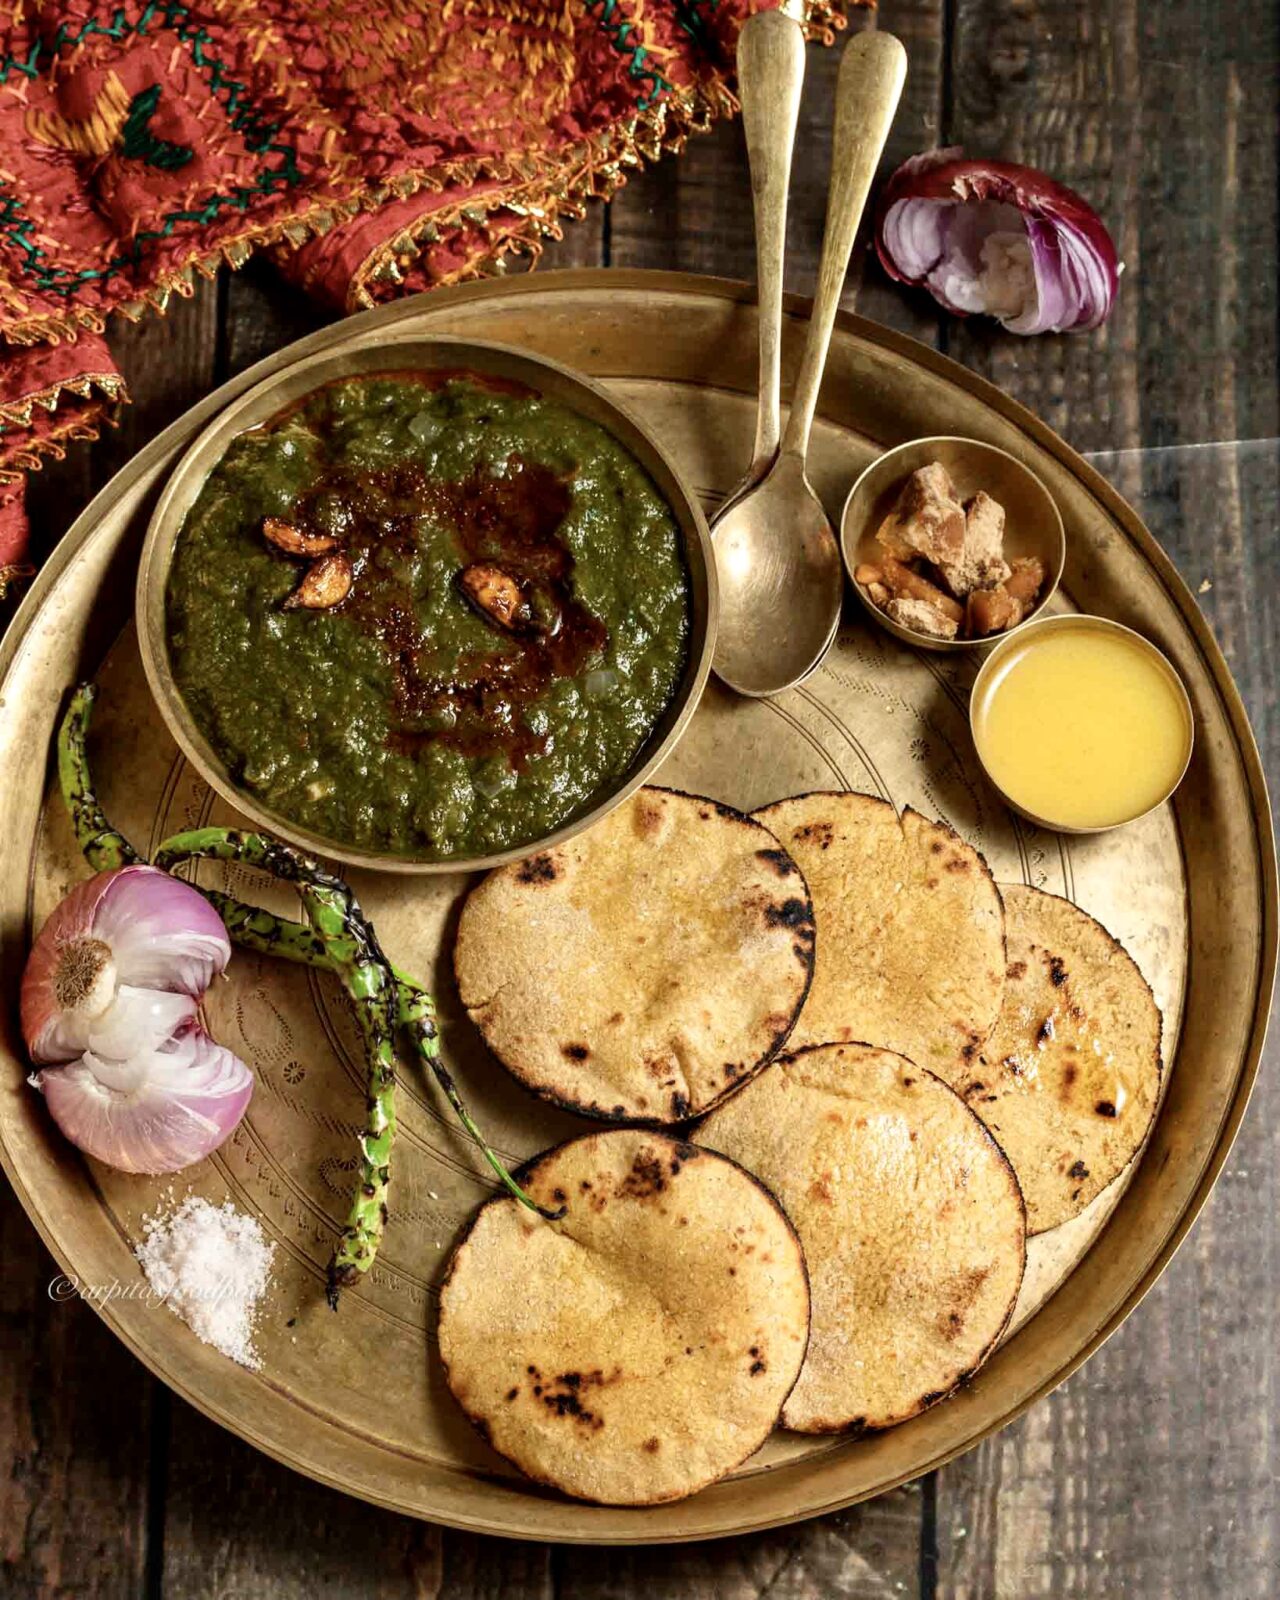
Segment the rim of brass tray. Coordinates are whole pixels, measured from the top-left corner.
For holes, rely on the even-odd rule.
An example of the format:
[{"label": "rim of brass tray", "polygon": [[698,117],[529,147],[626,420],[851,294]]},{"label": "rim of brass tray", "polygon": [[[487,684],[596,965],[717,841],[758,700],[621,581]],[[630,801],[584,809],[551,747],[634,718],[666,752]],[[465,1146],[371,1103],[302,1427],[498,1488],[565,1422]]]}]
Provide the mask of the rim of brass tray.
[{"label": "rim of brass tray", "polygon": [[[384,344],[316,350],[265,377],[222,407],[186,448],[169,475],[152,514],[138,566],[135,607],[140,652],[151,693],[170,734],[207,783],[255,824],[312,854],[366,869],[413,876],[489,870],[567,841],[599,821],[651,777],[677,744],[698,704],[714,654],[717,596],[715,565],[707,523],[693,493],[649,429],[602,386],[560,362],[506,344],[451,335],[416,335]],[[367,850],[312,830],[272,809],[236,780],[199,727],[174,678],[168,650],[166,592],[174,552],[188,514],[209,475],[238,435],[264,424],[325,384],[365,374],[456,369],[518,381],[600,425],[635,457],[667,503],[679,529],[689,581],[689,648],[678,687],[631,764],[588,808],[552,830],[515,846],[471,856],[439,856]]]},{"label": "rim of brass tray", "polygon": [[[906,359],[973,394],[1069,468],[1150,563],[1194,638],[1227,714],[1250,797],[1255,824],[1263,929],[1249,1040],[1237,1079],[1196,1185],[1147,1266],[1121,1300],[1032,1392],[1015,1401],[985,1428],[866,1491],[840,1494],[796,1513],[757,1516],[721,1533],[721,1537],[753,1532],[836,1511],[935,1470],[1005,1428],[1074,1373],[1115,1332],[1164,1271],[1201,1210],[1232,1147],[1257,1076],[1276,974],[1278,885],[1274,830],[1261,761],[1242,700],[1212,632],[1176,568],[1119,493],[1040,419],[983,378],[910,337],[841,310],[837,329]],[[89,540],[104,509],[176,447],[174,438],[192,418],[201,427],[233,398],[274,371],[324,345],[414,314],[413,302],[401,301],[326,327],[267,358],[218,389],[145,446],[92,500],[47,560],[0,641],[0,679],[7,674],[40,607],[80,546]],[[583,268],[517,280],[492,280],[434,292],[430,301],[456,303],[528,292],[642,289],[672,295],[691,294],[744,305],[754,304],[754,287],[737,281],[678,272]],[[196,1391],[170,1377],[158,1363],[139,1355],[151,1371],[193,1406],[277,1460],[329,1486],[387,1508],[471,1531],[514,1536],[484,1519],[442,1515],[370,1489],[354,1490],[340,1475],[299,1460],[254,1433]],[[714,1536],[703,1532],[607,1537],[544,1531],[528,1536],[554,1542],[603,1544],[687,1542]],[[9,1150],[0,1142],[0,1161],[34,1226],[64,1270],[70,1269],[50,1228],[15,1171]],[[132,1350],[110,1301],[93,1300],[97,1312]],[[787,295],[783,314],[792,319],[807,319],[810,302]],[[1096,1249],[1115,1224],[1114,1217],[1092,1248]]]}]

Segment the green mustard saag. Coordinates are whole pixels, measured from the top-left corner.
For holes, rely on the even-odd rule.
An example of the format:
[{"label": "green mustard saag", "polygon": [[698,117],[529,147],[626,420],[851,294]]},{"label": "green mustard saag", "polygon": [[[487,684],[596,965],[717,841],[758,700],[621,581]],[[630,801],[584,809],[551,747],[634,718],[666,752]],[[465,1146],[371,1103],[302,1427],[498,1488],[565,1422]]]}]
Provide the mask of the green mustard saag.
[{"label": "green mustard saag", "polygon": [[[175,679],[192,715],[237,780],[279,814],[330,838],[370,850],[447,856],[483,854],[530,842],[581,812],[629,767],[678,686],[689,644],[688,580],[674,516],[638,462],[604,428],[531,391],[467,374],[394,374],[329,384],[271,424],[238,437],[203,485],[177,540],[166,593],[170,652]],[[272,518],[345,570],[349,587],[340,602],[318,610],[298,603],[303,581],[316,559],[277,548],[263,533]]]}]

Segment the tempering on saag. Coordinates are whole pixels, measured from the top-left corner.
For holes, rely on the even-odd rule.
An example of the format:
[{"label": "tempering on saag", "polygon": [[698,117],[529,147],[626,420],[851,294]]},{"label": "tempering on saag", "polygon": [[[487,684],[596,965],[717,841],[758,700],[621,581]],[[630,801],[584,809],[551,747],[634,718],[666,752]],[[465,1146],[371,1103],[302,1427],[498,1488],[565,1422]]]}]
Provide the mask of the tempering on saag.
[{"label": "tempering on saag", "polygon": [[[523,388],[466,375],[394,375],[344,381],[322,388],[278,421],[237,438],[204,484],[177,541],[166,595],[174,677],[197,723],[237,780],[279,814],[330,838],[370,850],[448,856],[488,853],[530,842],[581,812],[629,766],[675,691],[685,663],[689,628],[688,582],[673,514],[637,461],[600,426]],[[356,573],[347,598],[328,611],[285,607],[307,568],[263,538],[266,517],[335,539]],[[471,603],[460,575],[493,568],[520,586],[520,624],[503,628]]]}]

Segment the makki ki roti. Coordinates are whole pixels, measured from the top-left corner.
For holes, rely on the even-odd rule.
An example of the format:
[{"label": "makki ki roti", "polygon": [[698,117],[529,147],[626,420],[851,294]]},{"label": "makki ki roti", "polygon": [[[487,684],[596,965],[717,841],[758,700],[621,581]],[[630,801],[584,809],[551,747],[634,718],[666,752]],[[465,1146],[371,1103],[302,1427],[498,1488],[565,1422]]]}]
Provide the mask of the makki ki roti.
[{"label": "makki ki roti", "polygon": [[482,1205],[451,1261],[440,1297],[439,1344],[449,1388],[488,1442],[529,1476],[579,1498],[615,1505],[651,1505],[692,1494],[738,1467],[770,1433],[804,1360],[809,1324],[809,1294],[802,1247],[780,1206],[757,1179],[729,1160],[656,1131],[630,1128],[604,1131],[571,1141],[536,1158],[521,1178],[537,1202],[567,1208],[562,1221],[547,1222],[504,1194]]},{"label": "makki ki roti", "polygon": [[805,1432],[880,1429],[904,1421],[945,1396],[982,1363],[1006,1327],[1018,1295],[1025,1263],[1025,1212],[1014,1171],[985,1126],[944,1082],[896,1053],[859,1044],[831,1044],[789,1052],[709,1116],[697,1134],[699,1141],[732,1157],[762,1180],[779,1199],[799,1234],[811,1274],[811,1340],[802,1373],[783,1409],[783,1425]]},{"label": "makki ki roti", "polygon": [[1129,1165],[1144,1141],[1157,1105],[1161,1076],[1161,1017],[1151,989],[1130,955],[1100,924],[1066,899],[1026,886],[1003,886],[1008,942],[1007,984],[999,1019],[978,1060],[951,1077],[952,1084],[990,1128],[1013,1164],[1025,1194],[1030,1232],[1041,1233],[1076,1216]]},{"label": "makki ki roti", "polygon": [[664,1122],[695,1116],[756,1071],[785,1043],[803,1003],[813,969],[813,908],[802,874],[765,826],[710,799],[645,787],[587,832],[561,846],[489,874],[467,897],[454,946],[455,971],[462,1001],[497,1058],[533,1092],[592,1116]]},{"label": "makki ki roti", "polygon": [[818,935],[813,983],[788,1048],[853,1040],[889,1048],[949,1079],[976,1057],[997,1019],[1004,985],[1004,915],[999,891],[982,856],[941,822],[930,821],[908,807],[900,818],[890,803],[858,792],[816,792],[779,801],[754,813],[801,866],[812,896]]}]

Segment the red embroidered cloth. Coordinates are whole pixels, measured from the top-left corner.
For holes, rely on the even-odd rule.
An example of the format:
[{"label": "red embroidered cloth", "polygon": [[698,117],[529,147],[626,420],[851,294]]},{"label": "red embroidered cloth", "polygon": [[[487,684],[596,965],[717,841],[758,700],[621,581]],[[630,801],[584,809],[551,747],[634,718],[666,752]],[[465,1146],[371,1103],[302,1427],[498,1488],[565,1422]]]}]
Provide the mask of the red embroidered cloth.
[{"label": "red embroidered cloth", "polygon": [[[341,311],[474,275],[515,249],[531,254],[591,197],[608,197],[630,167],[680,145],[689,132],[736,108],[730,88],[736,34],[746,14],[775,0],[300,0],[10,0],[8,21],[0,21],[0,515],[0,588],[25,566],[22,474],[72,438],[92,437],[104,408],[125,394],[102,334],[111,312],[139,317],[227,263],[235,268],[261,247],[303,288]],[[834,0],[806,6],[812,31],[840,24]]]}]

